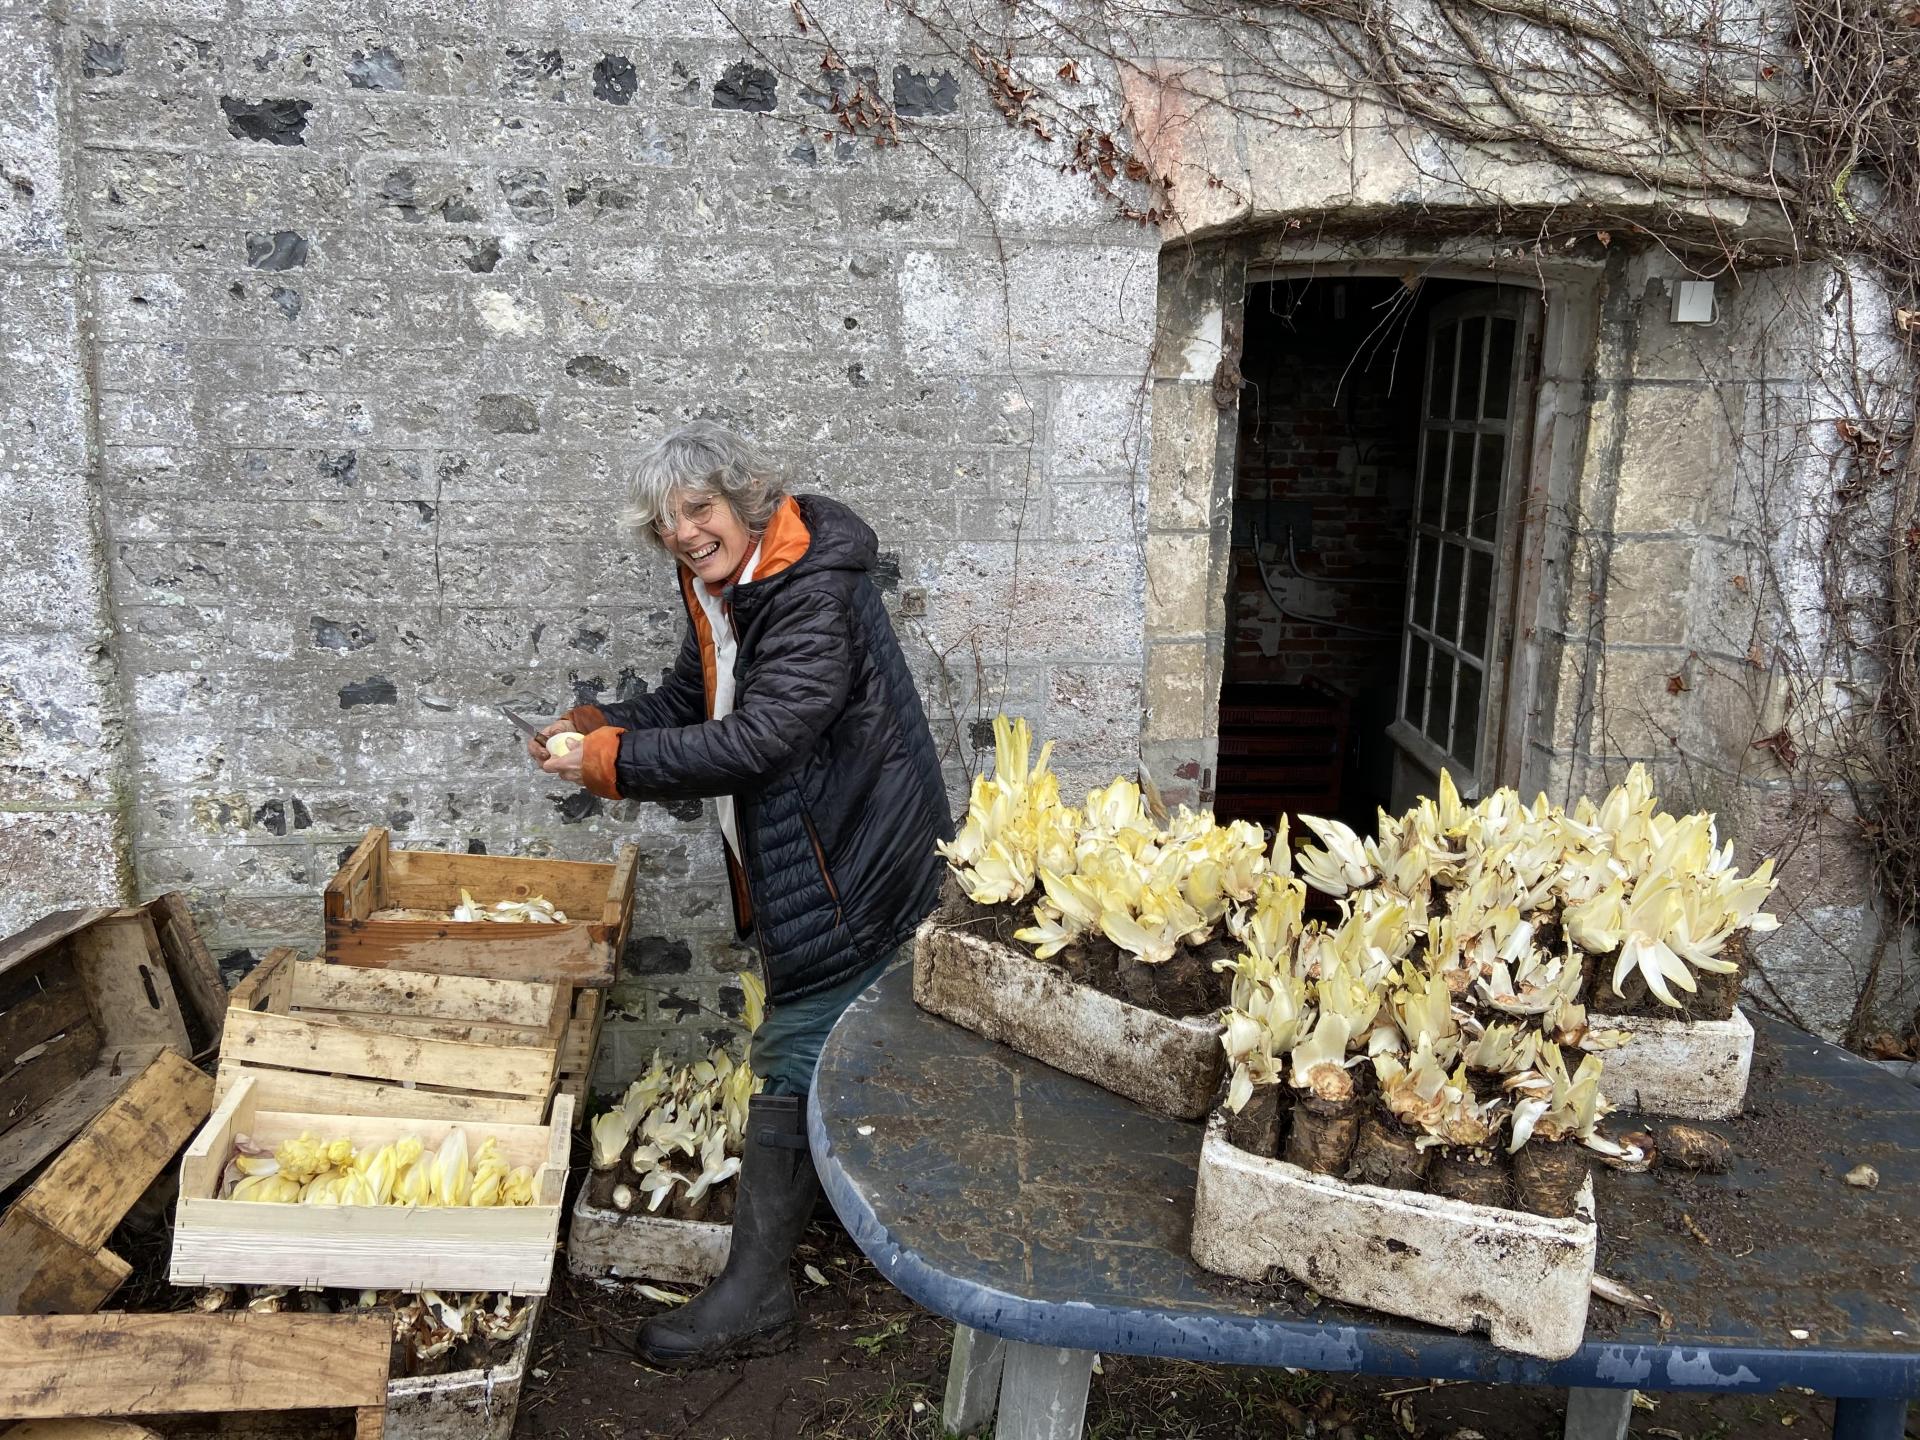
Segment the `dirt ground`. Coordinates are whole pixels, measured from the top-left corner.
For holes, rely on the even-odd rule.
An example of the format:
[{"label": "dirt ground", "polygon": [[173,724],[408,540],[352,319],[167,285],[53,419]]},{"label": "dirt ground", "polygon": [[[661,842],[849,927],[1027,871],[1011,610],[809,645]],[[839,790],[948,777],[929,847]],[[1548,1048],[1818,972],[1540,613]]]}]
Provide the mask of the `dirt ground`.
[{"label": "dirt ground", "polygon": [[[949,1326],[892,1290],[838,1227],[821,1222],[810,1231],[799,1258],[821,1272],[825,1286],[801,1280],[803,1333],[786,1354],[683,1375],[654,1371],[634,1359],[628,1342],[639,1321],[663,1306],[565,1277],[548,1301],[515,1431],[516,1440],[598,1440],[602,1437],[669,1437],[673,1440],[939,1440]],[[1565,1402],[1559,1391],[1340,1377],[1104,1356],[1093,1380],[1086,1425],[1088,1440],[1226,1440],[1230,1437],[1321,1437],[1325,1440],[1546,1440],[1559,1435]],[[1676,1440],[1810,1440],[1830,1434],[1831,1404],[1808,1395],[1785,1392],[1763,1397],[1651,1395],[1635,1411],[1632,1435]]]}]

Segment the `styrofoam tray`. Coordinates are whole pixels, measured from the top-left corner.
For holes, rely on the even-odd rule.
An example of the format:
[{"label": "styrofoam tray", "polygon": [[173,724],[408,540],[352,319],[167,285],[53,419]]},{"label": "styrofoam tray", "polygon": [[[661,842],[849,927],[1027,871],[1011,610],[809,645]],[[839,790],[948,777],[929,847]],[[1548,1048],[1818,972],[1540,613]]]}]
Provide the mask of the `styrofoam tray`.
[{"label": "styrofoam tray", "polygon": [[1264,1281],[1275,1267],[1328,1298],[1464,1332],[1482,1331],[1504,1349],[1548,1359],[1562,1359],[1576,1352],[1583,1338],[1596,1248],[1590,1179],[1582,1190],[1576,1218],[1557,1219],[1418,1193],[1351,1183],[1237,1149],[1226,1141],[1219,1115],[1209,1121],[1198,1168],[1190,1250],[1197,1264],[1250,1282]]},{"label": "styrofoam tray", "polygon": [[989,938],[928,920],[916,934],[913,991],[918,1006],[1063,1071],[1090,1081],[1163,1115],[1196,1120],[1210,1109],[1226,1068],[1218,1017],[1175,1019],[1138,1007],[1072,980],[1063,970]]},{"label": "styrofoam tray", "polygon": [[1749,1081],[1755,1029],[1738,1007],[1729,1021],[1687,1021],[1641,1016],[1589,1015],[1594,1028],[1627,1030],[1633,1037],[1627,1045],[1602,1052],[1604,1064],[1601,1088],[1609,1103],[1635,1113],[1697,1119],[1723,1119],[1741,1114]]},{"label": "styrofoam tray", "polygon": [[566,1247],[570,1273],[587,1279],[648,1280],[685,1284],[704,1284],[719,1274],[725,1264],[731,1244],[731,1225],[664,1218],[643,1211],[626,1213],[590,1205],[583,1186],[573,1207]]}]

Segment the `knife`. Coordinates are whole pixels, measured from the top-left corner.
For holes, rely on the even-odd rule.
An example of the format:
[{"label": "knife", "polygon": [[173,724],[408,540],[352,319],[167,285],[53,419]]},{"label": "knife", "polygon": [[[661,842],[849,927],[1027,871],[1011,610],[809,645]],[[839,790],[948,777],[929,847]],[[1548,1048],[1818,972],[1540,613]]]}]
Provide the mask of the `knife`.
[{"label": "knife", "polygon": [[497,706],[501,713],[507,718],[520,730],[530,737],[538,739],[541,734],[541,727],[536,726],[514,710],[502,704]]}]

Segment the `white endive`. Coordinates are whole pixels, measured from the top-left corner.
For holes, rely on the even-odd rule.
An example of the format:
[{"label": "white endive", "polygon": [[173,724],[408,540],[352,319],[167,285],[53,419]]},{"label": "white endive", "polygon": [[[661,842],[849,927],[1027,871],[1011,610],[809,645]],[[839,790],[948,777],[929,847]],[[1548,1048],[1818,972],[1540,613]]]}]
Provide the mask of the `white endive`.
[{"label": "white endive", "polygon": [[1354,1092],[1353,1081],[1347,1069],[1346,1048],[1351,1035],[1351,1028],[1346,1018],[1339,1014],[1323,1012],[1309,1037],[1291,1052],[1291,1084],[1295,1088],[1308,1090],[1320,1099],[1334,1101],[1351,1099]]},{"label": "white endive", "polygon": [[1342,822],[1301,815],[1298,819],[1321,841],[1325,848],[1302,847],[1296,857],[1299,873],[1313,887],[1328,895],[1341,896],[1354,889],[1371,884],[1378,876],[1358,835]]}]

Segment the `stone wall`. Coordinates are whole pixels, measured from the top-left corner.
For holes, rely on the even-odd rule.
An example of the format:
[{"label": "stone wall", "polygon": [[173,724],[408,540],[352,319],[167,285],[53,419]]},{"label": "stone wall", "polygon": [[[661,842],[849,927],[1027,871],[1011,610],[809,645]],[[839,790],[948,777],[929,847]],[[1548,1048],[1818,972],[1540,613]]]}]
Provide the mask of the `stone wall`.
[{"label": "stone wall", "polygon": [[[495,703],[547,714],[583,699],[642,693],[669,661],[683,622],[666,563],[615,523],[627,456],[672,424],[708,415],[758,436],[808,488],[850,501],[881,533],[884,591],[960,791],[1003,707],[1052,735],[1069,792],[1145,761],[1173,800],[1207,799],[1222,666],[1243,305],[1249,264],[1425,265],[1551,290],[1516,722],[1520,776],[1570,794],[1645,756],[1678,799],[1764,792],[1767,681],[1740,635],[1752,525],[1725,487],[1775,473],[1740,448],[1755,407],[1785,401],[1820,353],[1817,339],[1765,318],[1761,274],[1723,282],[1724,323],[1686,332],[1660,319],[1680,261],[1624,238],[1633,215],[1749,236],[1769,221],[1749,207],[1675,200],[1449,146],[1353,106],[1344,127],[1289,126],[1190,101],[1231,79],[1231,38],[1200,24],[1141,38],[1179,59],[1117,75],[1096,57],[1055,57],[1090,128],[1128,123],[1187,203],[1165,236],[1120,217],[1068,154],[1007,123],[977,71],[906,14],[856,2],[811,8],[822,32],[781,4],[283,0],[268,12],[214,0],[81,3],[57,22],[7,8],[0,283],[11,427],[0,464],[33,521],[0,529],[0,851],[18,879],[0,903],[0,930],[56,903],[185,888],[218,952],[239,964],[267,943],[318,939],[318,889],[368,824],[389,825],[400,845],[605,859],[627,838],[643,847],[636,926],[600,1079],[617,1082],[653,1044],[689,1042],[748,955],[729,936],[717,838],[705,807],[605,805],[531,774]],[[1585,226],[1552,257],[1494,236],[1492,214],[1552,215],[1593,201],[1621,220],[1612,249]],[[862,84],[899,112],[902,144],[842,129]],[[1328,216],[1374,237],[1336,241]]]}]

